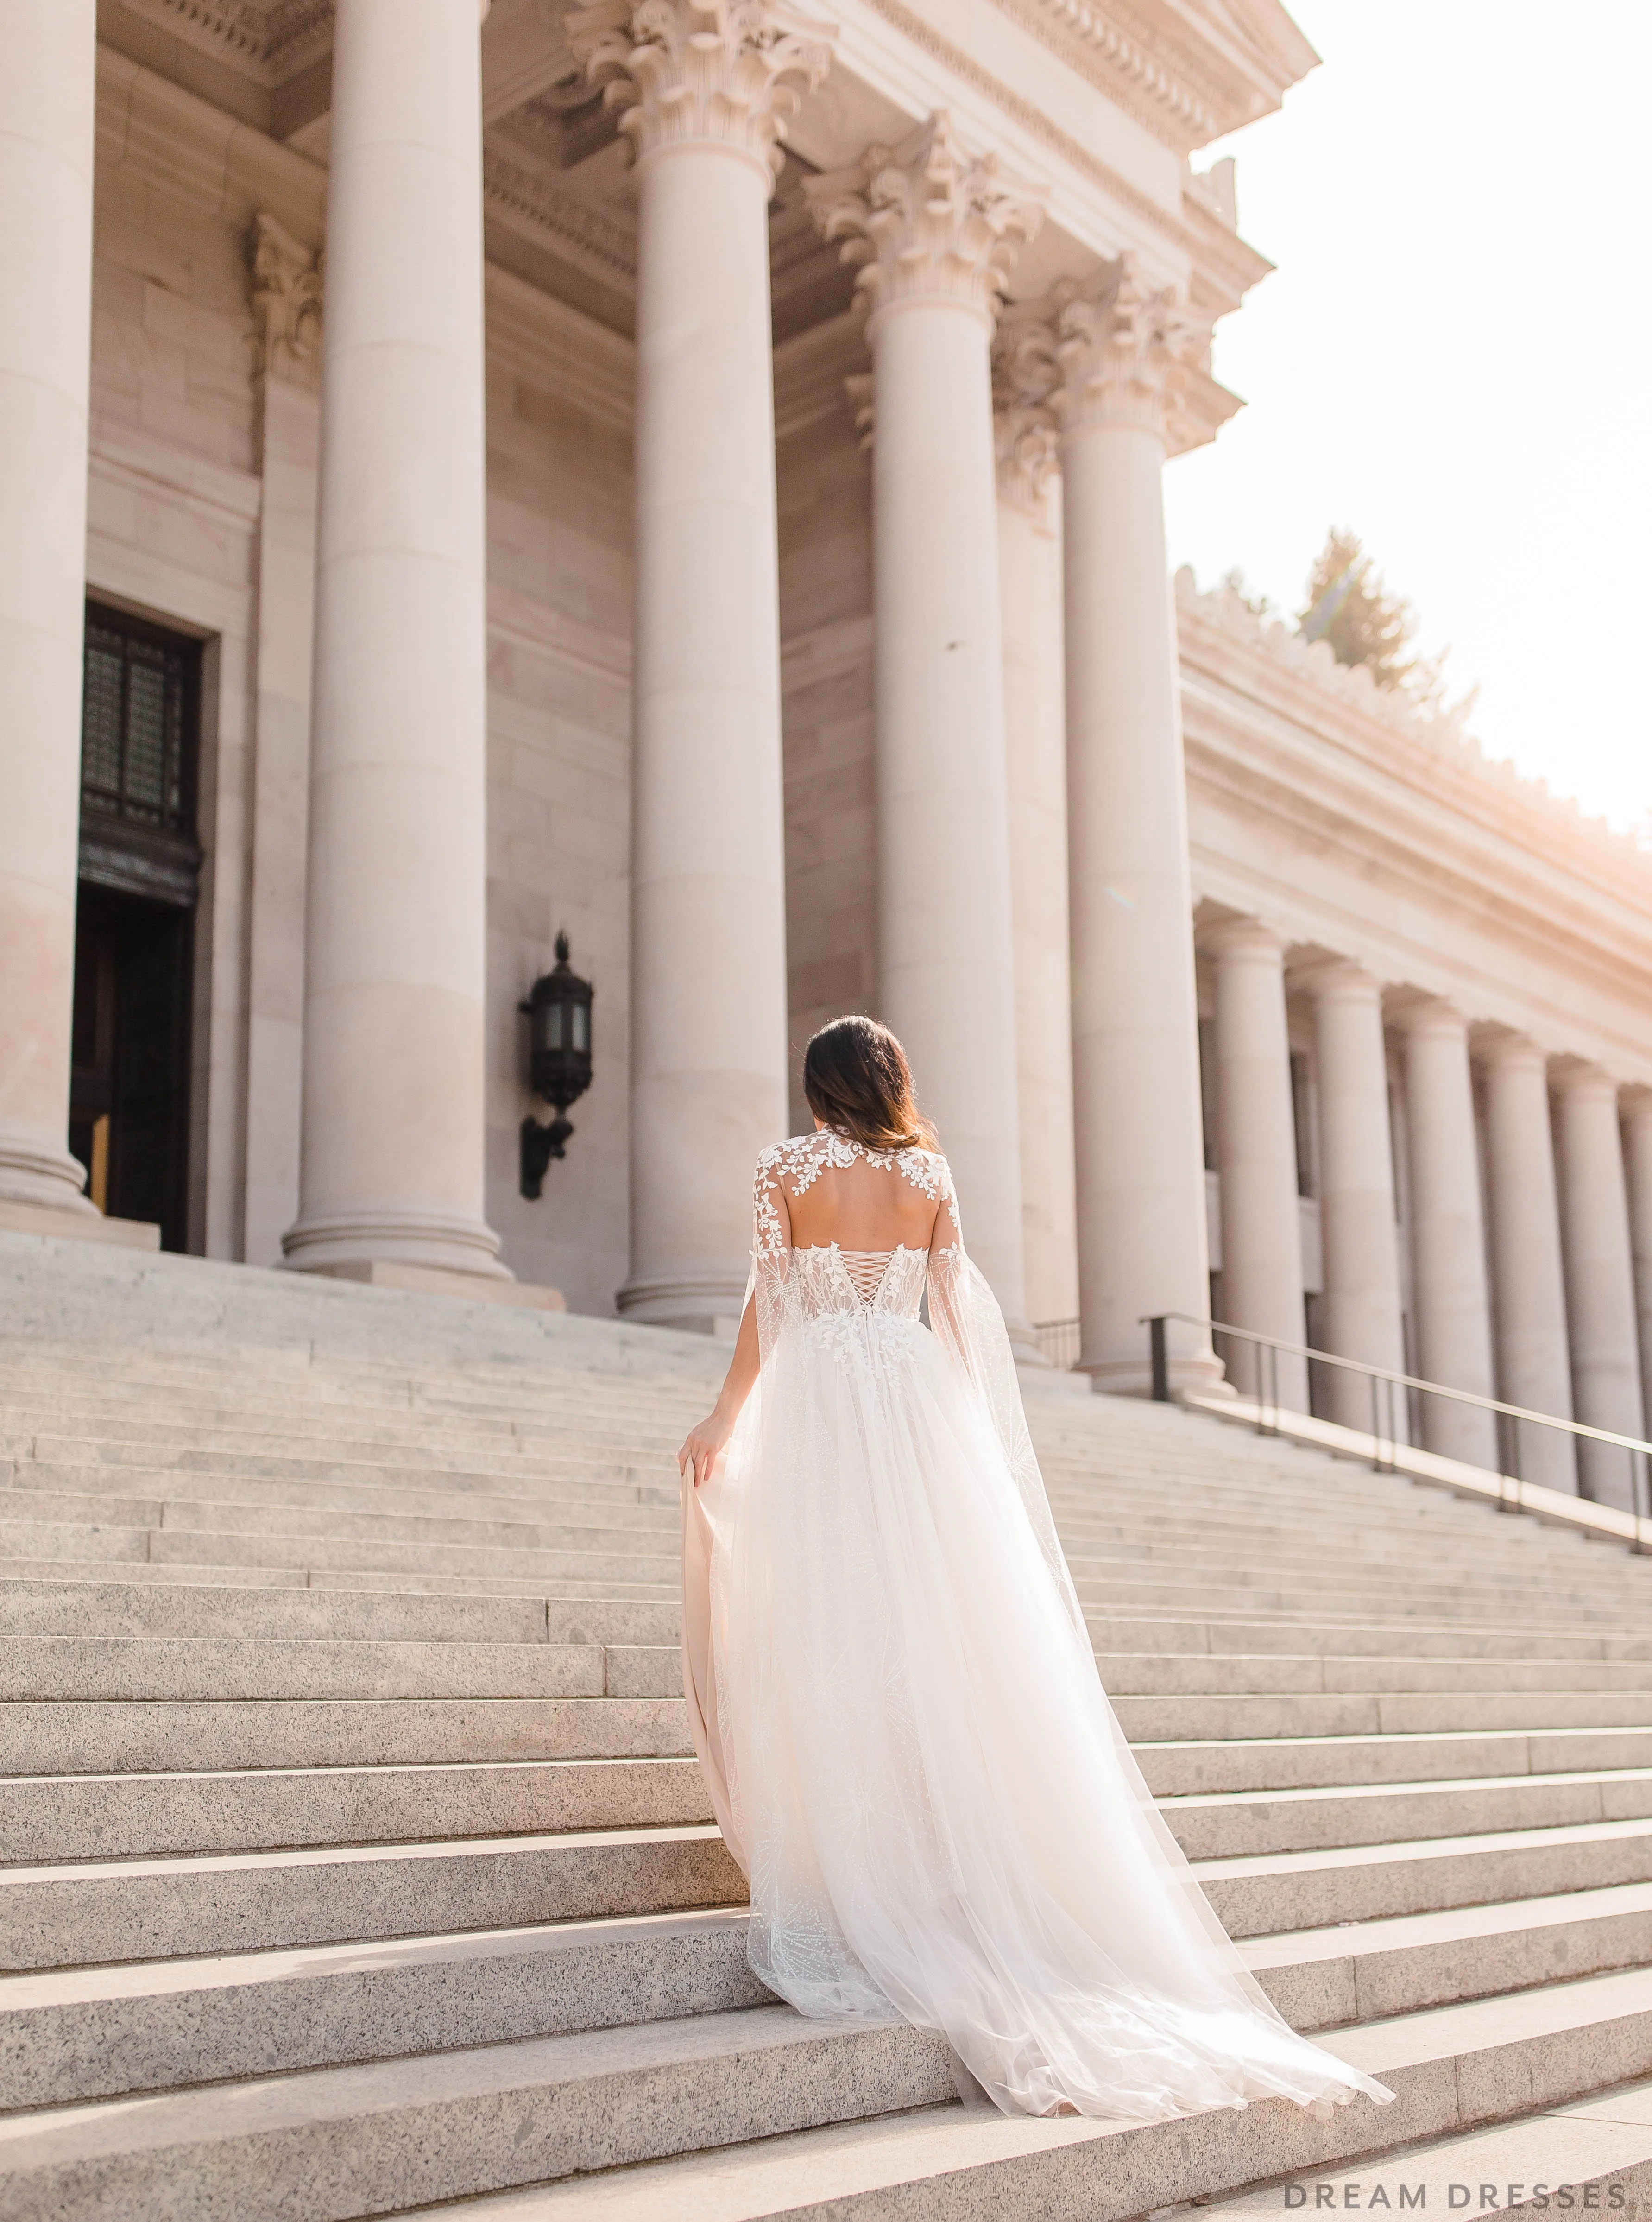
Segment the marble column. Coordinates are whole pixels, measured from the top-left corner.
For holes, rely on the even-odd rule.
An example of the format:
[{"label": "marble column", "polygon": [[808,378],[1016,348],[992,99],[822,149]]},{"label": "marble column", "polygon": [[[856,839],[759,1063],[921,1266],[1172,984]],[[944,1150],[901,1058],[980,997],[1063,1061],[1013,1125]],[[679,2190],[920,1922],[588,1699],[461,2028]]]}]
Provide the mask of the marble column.
[{"label": "marble column", "polygon": [[1073,1119],[1060,497],[1054,427],[1047,414],[1011,404],[997,415],[999,563],[1002,600],[1025,1284],[1029,1315],[1039,1322],[1076,1320],[1078,1299]]},{"label": "marble column", "polygon": [[[1336,959],[1302,975],[1314,1007],[1322,1277],[1319,1314],[1323,1346],[1335,1354],[1395,1372],[1405,1371],[1399,1248],[1385,1037],[1380,983],[1358,964]],[[1328,1415],[1342,1424],[1365,1430],[1373,1426],[1372,1392],[1367,1379],[1325,1368]],[[1383,1398],[1377,1407],[1378,1424],[1405,1434],[1404,1404]]]},{"label": "marble column", "polygon": [[255,547],[256,625],[254,738],[248,784],[245,1062],[243,1089],[246,1124],[242,1254],[249,1265],[274,1265],[298,1208],[302,1120],[304,889],[314,612],[322,282],[320,255],[266,214],[260,214],[250,232],[260,498]]},{"label": "marble column", "polygon": [[1652,1422],[1652,1089],[1642,1086],[1626,1091],[1624,1101],[1624,1139],[1641,1358],[1643,1416]]},{"label": "marble column", "polygon": [[[1167,580],[1161,478],[1167,449],[1186,434],[1188,391],[1218,395],[1203,372],[1210,320],[1146,286],[1129,254],[1082,285],[1062,280],[1048,296],[1005,316],[1005,356],[1024,393],[1054,409],[1061,430],[1073,1079],[1082,1365],[1099,1388],[1143,1394],[1149,1385],[1145,1315],[1173,1312],[1208,1317],[1209,1278],[1190,882],[1174,618]],[[1204,1328],[1173,1327],[1169,1348],[1172,1392],[1217,1386],[1222,1374]]]},{"label": "marble column", "polygon": [[[1572,1386],[1547,1061],[1538,1046],[1522,1035],[1505,1034],[1483,1049],[1487,1196],[1495,1311],[1499,1391],[1503,1400],[1564,1418],[1572,1417]],[[1517,1442],[1522,1478],[1574,1494],[1579,1483],[1572,1438],[1556,1430],[1520,1425]]]},{"label": "marble column", "polygon": [[[1223,1316],[1233,1324],[1300,1346],[1306,1342],[1298,1172],[1284,976],[1285,939],[1259,920],[1237,918],[1199,937],[1214,963],[1217,1146],[1221,1202]],[[1244,1395],[1277,1380],[1279,1403],[1287,1409],[1305,1412],[1309,1407],[1306,1361],[1281,1355],[1261,1360],[1255,1349],[1240,1343],[1226,1353],[1229,1377]]]},{"label": "marble column", "polygon": [[873,483],[881,1014],[902,1039],[957,1177],[967,1243],[998,1296],[1019,1349],[1034,1354],[1025,1310],[1016,1041],[1015,941],[1011,889],[991,352],[997,298],[1015,248],[1039,223],[1039,203],[1001,177],[994,159],[967,154],[944,115],[936,115],[896,148],[873,146],[852,169],[810,181],[809,197],[827,237],[846,237],[868,308],[875,424]]},{"label": "marble column", "polygon": [[4,522],[0,535],[0,662],[7,693],[0,750],[0,1203],[55,1206],[90,1219],[94,1208],[81,1194],[84,1172],[66,1149],[78,870],[87,480],[96,51],[95,0],[0,0],[0,474]]},{"label": "marble column", "polygon": [[[1556,1087],[1559,1186],[1574,1415],[1586,1424],[1640,1439],[1645,1432],[1628,1202],[1616,1084],[1599,1066],[1576,1064],[1561,1074]],[[1584,1496],[1627,1510],[1631,1506],[1630,1454],[1611,1446],[1583,1443],[1577,1449],[1580,1486]]]},{"label": "marble column", "polygon": [[[1495,1394],[1477,1139],[1466,1021],[1461,1013],[1442,1001],[1432,999],[1405,1007],[1399,1019],[1405,1039],[1405,1091],[1411,1181],[1411,1225],[1417,1373],[1424,1378],[1486,1397]],[[1499,1463],[1495,1415],[1437,1397],[1424,1397],[1421,1413],[1422,1442],[1430,1451],[1495,1470]]]},{"label": "marble column", "polygon": [[829,64],[827,37],[775,0],[735,10],[686,0],[576,8],[566,19],[572,49],[609,87],[635,157],[639,228],[636,328],[630,1269],[618,1306],[632,1317],[710,1330],[738,1320],[747,1275],[752,1169],[759,1152],[786,1133],[786,989],[777,535],[767,210],[797,84],[815,84]]},{"label": "marble column", "polygon": [[503,1276],[484,1210],[485,674],[484,390],[479,18],[466,0],[338,0],[334,41],[313,681],[299,1210],[283,1245],[291,1266],[370,1277],[379,1265]]}]

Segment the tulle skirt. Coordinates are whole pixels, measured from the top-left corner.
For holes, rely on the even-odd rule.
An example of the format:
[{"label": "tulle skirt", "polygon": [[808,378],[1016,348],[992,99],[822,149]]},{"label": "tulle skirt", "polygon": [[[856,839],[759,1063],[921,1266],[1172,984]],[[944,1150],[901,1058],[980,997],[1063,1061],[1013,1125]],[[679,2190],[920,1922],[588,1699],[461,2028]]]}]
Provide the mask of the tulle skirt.
[{"label": "tulle skirt", "polygon": [[1387,2091],[1292,2031],[1269,2005],[1217,1921],[1151,1799],[1104,1692],[1069,1583],[1051,1571],[986,1406],[925,1325],[887,1313],[841,1311],[793,1324],[775,1343],[722,1469],[685,1503],[685,1681],[718,1817],[751,1882],[749,1955],[760,1980],[809,2017],[904,2020],[942,2035],[1003,2111],[1149,2121],[1279,2094],[1316,2107]]}]

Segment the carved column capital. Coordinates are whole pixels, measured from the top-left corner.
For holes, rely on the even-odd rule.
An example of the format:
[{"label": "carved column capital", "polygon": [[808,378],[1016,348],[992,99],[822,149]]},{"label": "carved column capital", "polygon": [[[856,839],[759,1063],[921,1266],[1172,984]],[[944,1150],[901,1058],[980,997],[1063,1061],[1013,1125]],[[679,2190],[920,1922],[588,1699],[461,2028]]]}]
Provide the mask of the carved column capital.
[{"label": "carved column capital", "polygon": [[247,241],[254,323],[255,379],[276,378],[313,390],[319,384],[324,268],[323,252],[305,248],[271,216],[261,213],[255,217]]},{"label": "carved column capital", "polygon": [[874,312],[910,299],[955,302],[973,308],[991,322],[1018,246],[1035,235],[1042,218],[1042,193],[1004,176],[994,154],[972,157],[962,149],[947,113],[938,112],[898,146],[870,145],[856,165],[805,182],[804,192],[824,238],[844,240],[844,261],[860,265],[856,287]]},{"label": "carved column capital", "polygon": [[1059,436],[1053,413],[1046,408],[1011,401],[994,409],[995,452],[999,495],[1037,516],[1044,515],[1049,484],[1058,468]]},{"label": "carved column capital", "polygon": [[697,142],[722,146],[749,154],[763,166],[771,183],[784,162],[782,142],[804,91],[814,89],[828,69],[835,27],[810,18],[788,0],[593,0],[571,9],[564,22],[570,49],[592,80],[607,80],[604,99],[616,110],[637,160],[663,146]]},{"label": "carved column capital", "polygon": [[1067,434],[1099,424],[1136,425],[1155,433],[1172,454],[1204,443],[1241,405],[1211,379],[1208,369],[1212,317],[1182,302],[1174,287],[1151,288],[1143,282],[1135,255],[1128,251],[1097,275],[1084,280],[1060,279],[1042,300],[1017,306],[1010,346],[1017,375],[1027,392],[1042,391]]}]

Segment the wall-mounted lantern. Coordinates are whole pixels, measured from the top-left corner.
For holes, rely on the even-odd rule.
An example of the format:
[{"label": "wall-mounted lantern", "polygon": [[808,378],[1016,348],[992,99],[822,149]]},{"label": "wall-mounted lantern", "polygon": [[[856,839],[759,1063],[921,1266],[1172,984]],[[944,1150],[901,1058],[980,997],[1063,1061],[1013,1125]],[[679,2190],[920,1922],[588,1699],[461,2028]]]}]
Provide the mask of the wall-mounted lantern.
[{"label": "wall-mounted lantern", "polygon": [[533,1093],[555,1108],[558,1116],[547,1127],[528,1114],[521,1126],[520,1192],[525,1199],[538,1200],[550,1159],[561,1159],[574,1129],[565,1115],[567,1107],[589,1088],[592,1074],[591,1032],[592,985],[571,971],[566,932],[559,932],[554,946],[554,970],[539,978],[518,1008],[529,1020],[529,1084]]}]

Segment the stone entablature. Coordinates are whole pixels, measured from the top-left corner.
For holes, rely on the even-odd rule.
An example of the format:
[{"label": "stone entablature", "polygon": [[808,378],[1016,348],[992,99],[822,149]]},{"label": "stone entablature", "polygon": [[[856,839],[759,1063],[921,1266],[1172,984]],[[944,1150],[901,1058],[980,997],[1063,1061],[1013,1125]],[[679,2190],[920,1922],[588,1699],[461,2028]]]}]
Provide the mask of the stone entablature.
[{"label": "stone entablature", "polygon": [[[1213,680],[1274,718],[1284,717],[1328,775],[1341,763],[1362,776],[1358,795],[1349,794],[1348,836],[1353,844],[1374,832],[1368,809],[1370,776],[1388,786],[1386,807],[1420,854],[1434,830],[1456,826],[1449,859],[1455,872],[1499,903],[1524,896],[1531,904],[1533,930],[1546,934],[1570,922],[1594,950],[1614,951],[1652,996],[1652,857],[1636,842],[1504,763],[1487,759],[1475,738],[1419,714],[1398,694],[1374,686],[1364,668],[1341,666],[1325,643],[1309,644],[1283,622],[1261,620],[1229,592],[1199,593],[1192,571],[1183,568],[1175,581],[1185,690],[1198,691]],[[1558,898],[1567,915],[1557,920],[1553,906]]]}]

